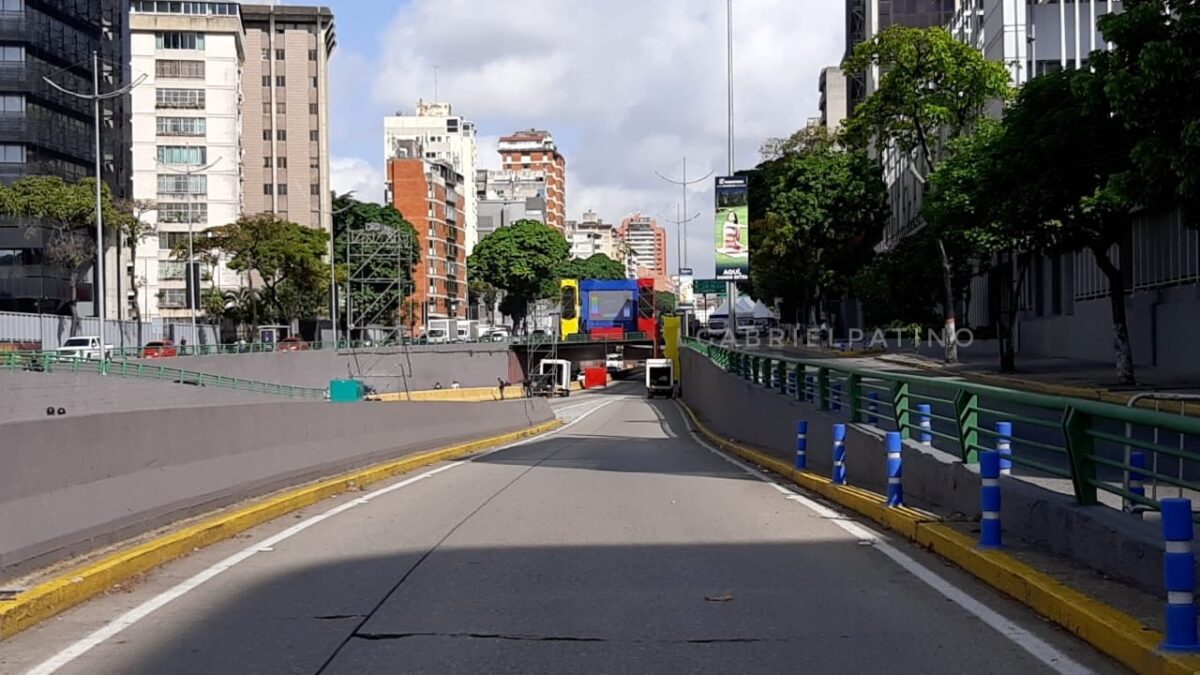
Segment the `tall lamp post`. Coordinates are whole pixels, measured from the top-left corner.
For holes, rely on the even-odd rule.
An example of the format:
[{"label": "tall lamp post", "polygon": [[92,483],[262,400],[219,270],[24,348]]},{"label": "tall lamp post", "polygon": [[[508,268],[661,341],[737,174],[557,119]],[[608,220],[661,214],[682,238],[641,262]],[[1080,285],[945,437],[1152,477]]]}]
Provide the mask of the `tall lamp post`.
[{"label": "tall lamp post", "polygon": [[[332,327],[334,336],[334,349],[338,349],[338,314],[336,269],[334,231],[335,229],[333,221],[334,217],[346,212],[353,208],[355,204],[351,203],[345,207],[330,212],[330,237],[329,248],[330,270],[330,306]],[[356,192],[352,190],[340,196],[349,198]],[[350,337],[347,326],[347,340],[349,348]]]},{"label": "tall lamp post", "polygon": [[197,307],[200,290],[200,280],[198,275],[193,279],[194,261],[194,223],[195,219],[193,206],[196,193],[192,187],[192,177],[196,174],[205,172],[213,168],[221,161],[217,158],[204,166],[193,166],[189,165],[184,169],[177,169],[161,161],[157,162],[159,167],[173,173],[185,176],[186,184],[185,188],[188,199],[186,216],[188,228],[188,243],[187,276],[188,286],[195,285],[188,294],[188,304],[190,311],[191,332],[193,341],[193,351],[197,348],[199,337],[197,326]]},{"label": "tall lamp post", "polygon": [[102,363],[108,359],[105,337],[105,300],[103,256],[104,250],[102,200],[102,159],[100,130],[101,126],[100,101],[113,99],[122,96],[143,82],[147,78],[144,74],[121,88],[105,93],[101,93],[99,72],[100,62],[98,51],[92,51],[93,83],[92,92],[88,94],[72,91],[56,83],[48,76],[43,76],[43,80],[49,85],[60,92],[80,99],[93,101],[95,172],[96,261],[95,268],[96,281],[93,295],[95,299],[99,321],[100,358]]}]

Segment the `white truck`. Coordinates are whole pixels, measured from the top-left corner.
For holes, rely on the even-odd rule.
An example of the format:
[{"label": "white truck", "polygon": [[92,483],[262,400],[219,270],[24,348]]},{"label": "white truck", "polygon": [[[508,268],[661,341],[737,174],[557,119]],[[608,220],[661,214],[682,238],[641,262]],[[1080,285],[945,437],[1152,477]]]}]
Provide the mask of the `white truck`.
[{"label": "white truck", "polygon": [[102,350],[99,336],[76,336],[67,339],[54,353],[67,358],[92,359],[98,360],[110,357],[113,349],[113,345],[105,345]]},{"label": "white truck", "polygon": [[674,398],[675,392],[675,381],[673,367],[673,361],[669,359],[647,359],[645,363],[646,389],[646,398],[652,398],[659,395],[669,398]]},{"label": "white truck", "polygon": [[430,319],[427,324],[425,334],[425,338],[428,344],[443,344],[456,342],[458,334],[458,322],[454,319]]}]

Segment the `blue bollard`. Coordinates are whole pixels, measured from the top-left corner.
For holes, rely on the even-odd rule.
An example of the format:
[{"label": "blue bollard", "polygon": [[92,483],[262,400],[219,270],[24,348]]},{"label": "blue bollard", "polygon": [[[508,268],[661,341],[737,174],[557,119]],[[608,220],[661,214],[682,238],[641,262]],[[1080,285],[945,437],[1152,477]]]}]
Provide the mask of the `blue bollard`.
[{"label": "blue bollard", "polygon": [[994,549],[1002,547],[1002,540],[1000,514],[1001,506],[1001,495],[999,483],[1000,469],[1000,458],[999,453],[992,451],[982,451],[980,455],[981,493],[981,510],[982,514],[979,547],[985,549]]},{"label": "blue bollard", "polygon": [[[1144,486],[1145,474],[1137,469],[1146,469],[1146,456],[1144,451],[1132,451],[1130,454],[1130,465],[1132,468],[1128,473],[1128,489],[1130,493],[1143,497],[1145,497],[1145,488]],[[1143,506],[1141,503],[1130,502],[1129,506],[1131,511],[1135,510]]]},{"label": "blue bollard", "polygon": [[879,395],[877,392],[869,392],[868,397],[869,401],[868,406],[868,412],[867,423],[873,425],[878,425],[879,420],[877,416]]},{"label": "blue bollard", "polygon": [[787,374],[787,394],[795,399],[797,390],[797,372],[794,370],[789,370]]},{"label": "blue bollard", "polygon": [[1191,500],[1179,498],[1166,498],[1161,500],[1161,514],[1165,543],[1163,561],[1164,577],[1167,594],[1165,640],[1161,646],[1163,650],[1194,652],[1200,651],[1200,637],[1197,632],[1197,615],[1194,599],[1196,581],[1195,576],[1195,555],[1192,542],[1194,534]]},{"label": "blue bollard", "polygon": [[841,423],[837,423],[833,425],[833,460],[832,483],[845,486],[847,475],[845,463],[846,455],[845,441],[846,435],[846,425]]},{"label": "blue bollard", "polygon": [[902,440],[899,432],[888,432],[886,436],[887,466],[888,473],[887,506],[892,507],[903,506],[902,471]]},{"label": "blue bollard", "polygon": [[832,411],[841,411],[841,402],[842,386],[840,383],[832,384],[832,393],[831,397],[832,401],[831,406]]},{"label": "blue bollard", "polygon": [[918,410],[919,416],[918,420],[920,429],[919,436],[919,441],[925,445],[932,445],[933,440],[932,429],[932,420],[931,416],[932,408],[931,404],[918,404]]},{"label": "blue bollard", "polygon": [[1000,421],[995,423],[995,431],[997,435],[996,446],[997,451],[1000,455],[1000,471],[1002,475],[1010,475],[1012,472],[1012,455],[1011,451],[1012,431],[1012,426],[1011,422]]},{"label": "blue bollard", "polygon": [[806,458],[807,436],[808,422],[805,420],[798,420],[796,424],[796,445],[795,468],[801,470],[806,469]]},{"label": "blue bollard", "polygon": [[811,404],[814,400],[814,377],[811,375],[805,375],[804,380],[805,385],[804,396],[804,401]]}]

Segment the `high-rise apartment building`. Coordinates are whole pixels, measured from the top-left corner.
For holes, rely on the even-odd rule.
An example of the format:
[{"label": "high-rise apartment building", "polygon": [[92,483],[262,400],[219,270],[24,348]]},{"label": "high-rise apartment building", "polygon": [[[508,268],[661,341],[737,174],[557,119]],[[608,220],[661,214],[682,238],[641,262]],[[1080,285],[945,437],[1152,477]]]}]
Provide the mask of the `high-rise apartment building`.
[{"label": "high-rise apartment building", "polygon": [[518,172],[530,171],[544,175],[545,196],[547,208],[546,223],[560,231],[564,231],[566,220],[565,182],[566,176],[566,162],[564,156],[559,152],[552,136],[548,131],[530,129],[516,132],[500,139],[498,148],[502,161],[502,170]]},{"label": "high-rise apartment building", "polygon": [[[460,225],[464,228],[466,252],[470,254],[478,240],[478,190],[476,186],[477,141],[475,123],[455,114],[450,103],[418,101],[413,115],[399,113],[384,118],[384,161],[400,156],[398,148],[410,146],[411,142],[418,142],[423,148],[423,159],[444,160],[461,176],[464,193],[464,220]],[[410,215],[401,211],[406,218]]]},{"label": "high-rise apartment building", "polygon": [[627,275],[632,278],[644,273],[638,269],[648,271],[652,276],[665,278],[667,274],[667,238],[665,230],[653,218],[640,214],[634,214],[624,219],[617,231],[618,237],[631,254],[626,257]]},{"label": "high-rise apartment building", "polygon": [[827,67],[821,70],[818,88],[820,95],[820,125],[829,131],[836,131],[847,117],[848,94],[847,87],[847,79],[840,67]]},{"label": "high-rise apartment building", "polygon": [[247,4],[241,7],[245,39],[245,65],[242,83],[244,93],[245,213],[274,212],[298,224],[331,232],[332,224],[329,166],[329,90],[328,61],[336,45],[333,14],[327,7]]},{"label": "high-rise apartment building", "polygon": [[[101,91],[112,91],[128,84],[128,0],[91,0],[84,2],[27,2],[23,0],[0,0],[0,182],[8,183],[28,175],[52,175],[71,181],[94,175],[94,127],[92,102],[58,92],[42,79],[47,76],[71,91],[90,93],[93,85],[92,53],[98,52]],[[0,310],[54,313],[63,309],[73,296],[68,272],[45,263],[46,232],[30,222],[0,222]],[[115,97],[101,103],[101,176],[118,199],[130,196],[128,97]],[[83,314],[92,313],[92,270],[85,270],[78,289],[78,310]]]},{"label": "high-rise apartment building", "polygon": [[414,271],[413,288],[402,311],[402,317],[411,334],[420,334],[432,319],[467,318],[467,286],[465,234],[466,183],[449,160],[428,158],[422,145],[416,141],[399,141],[394,147],[396,155],[387,162],[387,201],[400,211],[417,232],[422,259]]},{"label": "high-rise apartment building", "polygon": [[475,183],[477,216],[476,241],[481,240],[498,229],[512,224],[520,220],[546,221],[545,175],[539,172],[525,171],[503,171],[477,170]]},{"label": "high-rise apartment building", "polygon": [[572,258],[585,259],[597,254],[602,254],[617,262],[624,263],[626,258],[624,245],[613,224],[604,222],[594,211],[584,212],[581,221],[568,221],[565,231],[565,235],[571,247],[570,254]]},{"label": "high-rise apartment building", "polygon": [[[140,217],[155,227],[155,233],[139,245],[136,259],[121,261],[124,303],[144,318],[182,319],[190,315],[186,262],[172,252],[209,227],[233,222],[242,214],[242,127],[241,80],[244,50],[242,26],[236,2],[186,3],[135,1],[130,16],[131,71],[146,78],[131,94],[133,198],[155,204]],[[242,281],[223,264],[205,268],[200,287],[237,288]],[[115,298],[110,295],[108,307],[115,308]],[[133,288],[127,281],[137,279]]]},{"label": "high-rise apartment building", "polygon": [[[948,26],[959,4],[971,0],[906,0],[902,2],[889,0],[846,0],[846,57],[850,54],[858,44],[871,40],[882,31],[893,25],[899,25],[921,28],[936,26]],[[847,113],[851,114],[856,107],[872,93],[877,85],[879,72],[857,73],[849,72],[845,74],[847,81]]]}]

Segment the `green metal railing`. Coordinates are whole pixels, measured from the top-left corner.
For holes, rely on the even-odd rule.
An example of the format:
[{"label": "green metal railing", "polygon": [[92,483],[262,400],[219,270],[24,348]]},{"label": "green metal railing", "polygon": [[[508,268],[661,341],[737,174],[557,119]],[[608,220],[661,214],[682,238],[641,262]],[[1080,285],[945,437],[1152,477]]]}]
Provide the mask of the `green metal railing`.
[{"label": "green metal railing", "polygon": [[[728,348],[716,343],[685,338],[685,345],[730,373],[856,423],[869,423],[913,439],[920,438],[922,416],[930,418],[933,445],[971,464],[978,461],[978,451],[996,449],[995,422],[1006,421],[1013,423],[1011,462],[1027,474],[1070,480],[1078,504],[1098,504],[1100,491],[1120,496],[1124,503],[1157,510],[1159,501],[1127,488],[1130,474],[1141,474],[1146,482],[1154,481],[1200,494],[1200,419],[1116,404],[1001,388],[967,381],[845,366],[836,361],[777,356]],[[1131,448],[1153,458],[1145,468],[1130,463]],[[919,404],[930,404],[930,412],[923,416]]]},{"label": "green metal railing", "polygon": [[152,380],[265,394],[300,399],[324,399],[326,393],[325,389],[292,386],[197,372],[160,365],[117,360],[103,361],[96,359],[77,358],[49,353],[28,354],[18,353],[5,353],[0,358],[0,370],[13,371],[29,371],[55,373],[80,373],[101,374],[114,377]]}]

